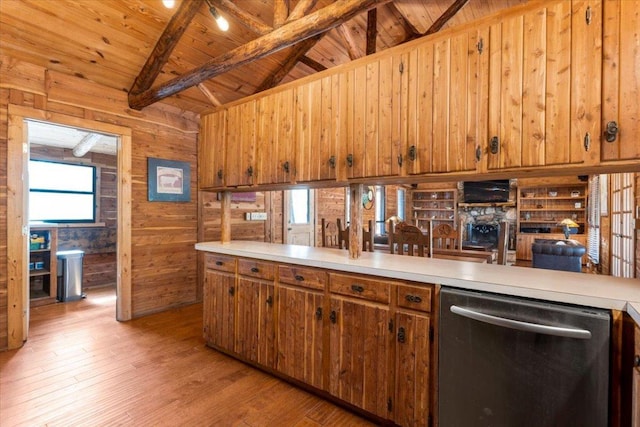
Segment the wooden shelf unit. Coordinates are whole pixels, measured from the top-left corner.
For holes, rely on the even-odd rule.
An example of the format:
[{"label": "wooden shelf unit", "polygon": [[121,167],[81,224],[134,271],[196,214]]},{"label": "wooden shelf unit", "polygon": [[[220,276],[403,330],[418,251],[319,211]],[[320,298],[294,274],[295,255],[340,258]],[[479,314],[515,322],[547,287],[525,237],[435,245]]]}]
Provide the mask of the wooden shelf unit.
[{"label": "wooden shelf unit", "polygon": [[423,190],[419,190],[412,190],[411,195],[411,208],[412,212],[411,217],[417,227],[422,228],[428,221],[432,221],[434,226],[441,223],[447,223],[456,228],[457,208],[457,189],[435,189]]},{"label": "wooden shelf unit", "polygon": [[569,238],[576,240],[585,245],[587,241],[587,212],[588,190],[587,183],[574,183],[572,184],[552,184],[537,186],[523,186],[518,188],[517,215],[517,236],[516,258],[522,260],[531,260],[531,245],[536,238],[557,239],[564,239],[564,233],[563,226],[559,223],[566,218],[571,219],[579,225],[577,234],[571,234]]},{"label": "wooden shelf unit", "polygon": [[30,227],[29,252],[29,286],[30,302],[31,306],[43,305],[55,302],[57,295],[57,230],[55,227],[39,226],[35,227]]}]

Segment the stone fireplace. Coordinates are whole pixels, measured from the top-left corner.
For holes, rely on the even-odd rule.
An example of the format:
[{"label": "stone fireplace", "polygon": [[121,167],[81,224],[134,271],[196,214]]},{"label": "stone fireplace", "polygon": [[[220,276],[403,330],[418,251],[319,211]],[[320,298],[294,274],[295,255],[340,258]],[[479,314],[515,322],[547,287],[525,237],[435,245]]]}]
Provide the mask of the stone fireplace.
[{"label": "stone fireplace", "polygon": [[473,245],[490,249],[496,249],[497,245],[501,221],[507,221],[509,224],[509,231],[508,250],[515,250],[516,206],[487,206],[468,204],[460,204],[458,208],[460,218],[463,228],[463,241],[466,246]]}]

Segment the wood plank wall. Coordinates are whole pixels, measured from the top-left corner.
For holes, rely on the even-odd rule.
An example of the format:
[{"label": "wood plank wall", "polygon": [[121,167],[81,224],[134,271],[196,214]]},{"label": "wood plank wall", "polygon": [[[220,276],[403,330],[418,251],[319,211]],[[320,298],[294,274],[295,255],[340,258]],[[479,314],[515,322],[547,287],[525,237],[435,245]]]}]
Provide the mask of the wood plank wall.
[{"label": "wood plank wall", "polygon": [[57,161],[95,166],[99,168],[99,192],[100,198],[98,202],[99,210],[98,214],[99,222],[104,223],[104,227],[62,227],[58,229],[58,250],[64,250],[79,249],[85,252],[83,260],[83,288],[89,288],[116,284],[117,262],[116,254],[117,232],[117,156],[98,153],[88,153],[80,159],[73,156],[72,150],[55,147],[30,144],[30,159]]},{"label": "wood plank wall", "polygon": [[[196,253],[194,246],[197,240],[197,158],[196,149],[199,120],[197,115],[160,103],[140,111],[133,111],[128,108],[126,92],[103,87],[79,77],[66,76],[20,60],[0,55],[0,160],[0,218],[6,219],[7,173],[8,104],[13,104],[84,119],[114,124],[132,129],[132,271],[132,313],[135,318],[172,307],[195,302],[197,298]],[[191,167],[191,202],[185,203],[147,202],[147,156],[189,162]],[[0,268],[0,350],[7,348],[7,277],[5,268]],[[7,260],[7,238],[6,225],[0,228],[0,259]]]},{"label": "wood plank wall", "polygon": [[[8,119],[6,106],[9,98],[9,91],[4,89],[0,88],[0,220],[2,223],[0,226],[0,258],[1,262],[6,262],[7,258],[7,187],[7,149]],[[4,265],[0,265],[0,350],[8,348],[7,339],[8,328],[7,323],[7,282],[8,284],[7,269]]]}]

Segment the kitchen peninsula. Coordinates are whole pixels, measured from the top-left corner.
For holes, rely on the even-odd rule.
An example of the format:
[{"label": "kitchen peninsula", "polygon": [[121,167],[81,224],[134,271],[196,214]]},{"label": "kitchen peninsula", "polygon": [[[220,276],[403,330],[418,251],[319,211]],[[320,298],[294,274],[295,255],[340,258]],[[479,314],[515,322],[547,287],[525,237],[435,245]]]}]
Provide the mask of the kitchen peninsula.
[{"label": "kitchen peninsula", "polygon": [[[315,392],[340,401],[379,420],[390,420],[399,425],[429,425],[435,414],[437,395],[439,296],[441,286],[487,292],[544,301],[612,310],[611,364],[616,367],[616,348],[621,345],[615,331],[622,329],[622,318],[632,319],[639,325],[640,290],[635,280],[606,276],[447,260],[409,257],[376,252],[363,253],[359,259],[351,259],[345,250],[254,242],[233,241],[228,243],[206,242],[196,244],[196,249],[205,253],[204,289],[205,335],[208,345],[305,387],[311,386]],[[613,368],[611,395],[616,405],[621,374]]]}]

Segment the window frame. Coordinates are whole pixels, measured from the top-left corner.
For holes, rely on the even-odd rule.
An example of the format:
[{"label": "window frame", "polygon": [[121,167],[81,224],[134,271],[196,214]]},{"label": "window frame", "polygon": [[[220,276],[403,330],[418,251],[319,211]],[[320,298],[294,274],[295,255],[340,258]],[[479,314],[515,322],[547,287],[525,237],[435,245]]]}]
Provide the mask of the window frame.
[{"label": "window frame", "polygon": [[56,164],[77,167],[90,168],[92,171],[92,191],[70,191],[33,188],[29,179],[29,196],[33,193],[60,194],[73,194],[92,195],[92,218],[72,219],[39,219],[35,220],[31,218],[31,208],[29,208],[29,221],[34,222],[69,224],[97,224],[99,221],[99,211],[98,207],[99,197],[99,185],[98,181],[99,171],[99,167],[94,165],[80,163],[64,162],[56,160],[40,159],[29,159],[29,164],[32,162],[38,162]]}]

